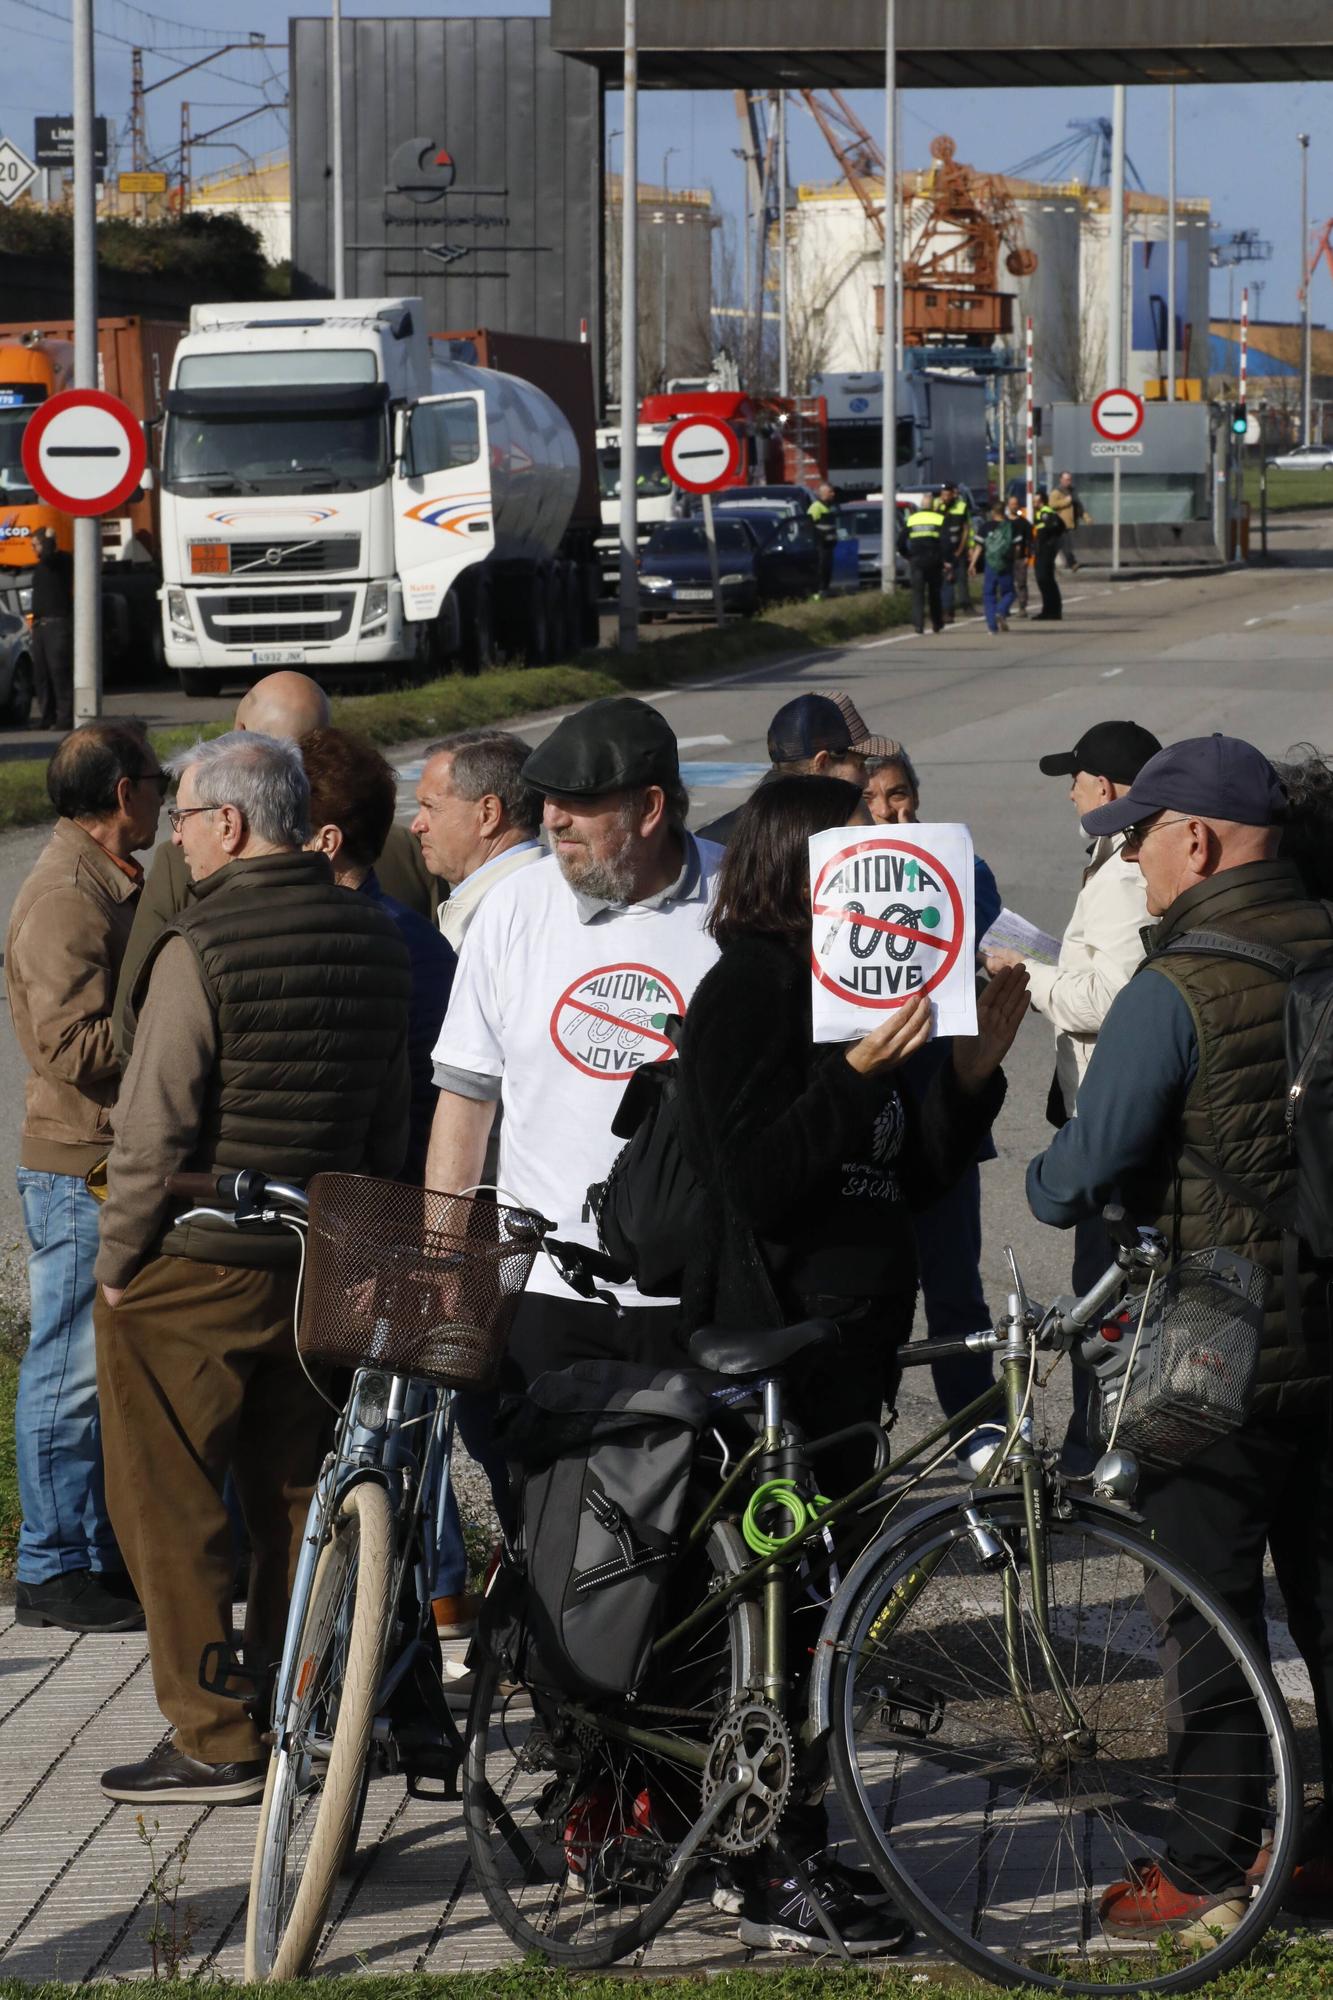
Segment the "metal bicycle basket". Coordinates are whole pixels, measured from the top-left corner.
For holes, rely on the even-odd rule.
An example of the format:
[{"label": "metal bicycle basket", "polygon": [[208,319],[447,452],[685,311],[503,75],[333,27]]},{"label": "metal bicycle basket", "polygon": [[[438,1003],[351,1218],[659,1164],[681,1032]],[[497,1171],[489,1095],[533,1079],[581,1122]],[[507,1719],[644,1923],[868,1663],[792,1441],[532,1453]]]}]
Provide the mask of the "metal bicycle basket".
[{"label": "metal bicycle basket", "polygon": [[514,1313],[542,1243],[545,1225],[532,1211],[355,1174],[323,1173],[310,1181],[306,1271],[297,1336],[298,1349],[307,1359],[337,1366],[377,1365],[455,1389],[485,1389],[496,1381]]},{"label": "metal bicycle basket", "polygon": [[[1268,1275],[1261,1267],[1224,1249],[1214,1248],[1182,1256],[1147,1292],[1129,1301],[1117,1316],[1125,1328],[1111,1358],[1098,1369],[1091,1421],[1095,1444],[1106,1449],[1120,1410],[1116,1441],[1150,1464],[1177,1467],[1243,1423],[1250,1408],[1259,1358]],[[1130,1364],[1145,1299],[1148,1314]]]}]

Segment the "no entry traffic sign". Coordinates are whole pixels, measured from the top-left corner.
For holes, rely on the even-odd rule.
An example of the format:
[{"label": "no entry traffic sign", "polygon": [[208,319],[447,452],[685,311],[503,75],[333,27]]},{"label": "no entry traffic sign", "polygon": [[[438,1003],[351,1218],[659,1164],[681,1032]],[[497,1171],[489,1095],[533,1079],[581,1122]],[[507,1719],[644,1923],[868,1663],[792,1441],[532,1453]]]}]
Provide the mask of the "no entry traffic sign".
[{"label": "no entry traffic sign", "polygon": [[740,445],[738,435],[727,425],[714,417],[686,417],[674,425],[662,445],[663,466],[671,482],[687,491],[699,494],[711,493],[732,482],[739,465]]},{"label": "no entry traffic sign", "polygon": [[1091,405],[1091,419],[1094,427],[1102,437],[1112,441],[1122,441],[1132,438],[1142,426],[1144,419],[1144,405],[1142,399],[1133,392],[1120,387],[1103,392]]},{"label": "no entry traffic sign", "polygon": [[810,843],[812,894],[812,1004],[816,1040],[834,1040],[865,1033],[874,1016],[924,994],[934,1001],[940,1033],[975,1033],[973,864],[970,834],[960,825],[912,825],[907,839],[895,827],[853,836],[841,828],[813,836]]},{"label": "no entry traffic sign", "polygon": [[102,391],[78,389],[60,393],[39,407],[28,422],[22,440],[22,461],[31,485],[47,503],[70,515],[93,516],[108,513],[122,505],[140,484],[146,463],[146,449],[141,425],[126,404]]}]

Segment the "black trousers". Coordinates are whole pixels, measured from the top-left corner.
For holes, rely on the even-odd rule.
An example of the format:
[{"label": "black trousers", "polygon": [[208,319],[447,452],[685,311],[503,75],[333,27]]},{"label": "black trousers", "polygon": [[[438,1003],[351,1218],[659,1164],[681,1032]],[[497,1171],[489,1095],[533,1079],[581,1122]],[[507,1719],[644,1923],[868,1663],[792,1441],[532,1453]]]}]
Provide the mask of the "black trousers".
[{"label": "black trousers", "polygon": [[1055,573],[1057,549],[1054,544],[1047,542],[1039,545],[1035,557],[1034,574],[1042,600],[1042,610],[1040,616],[1047,619],[1058,619],[1062,617],[1062,595]]},{"label": "black trousers", "polygon": [[585,1359],[613,1359],[668,1367],[680,1365],[685,1356],[679,1333],[679,1309],[675,1306],[632,1306],[619,1313],[600,1301],[527,1292],[519,1304],[512,1327],[501,1382],[503,1392],[518,1393],[539,1374]]},{"label": "black trousers", "polygon": [[938,633],[943,627],[943,603],[942,599],[943,567],[941,558],[921,559],[912,556],[910,560],[912,612],[912,621],[917,632],[924,631],[926,608],[928,602],[932,628]]},{"label": "black trousers", "polygon": [[[1073,1410],[1066,1432],[1061,1454],[1061,1464],[1073,1476],[1083,1476],[1092,1470],[1101,1453],[1091,1443],[1088,1431],[1088,1415],[1092,1389],[1092,1377],[1086,1369],[1071,1364]],[[1073,1291],[1081,1296],[1087,1292],[1112,1262],[1116,1250],[1099,1214],[1082,1220],[1075,1224],[1071,1283]]]},{"label": "black trousers", "polygon": [[33,628],[33,664],[40,725],[44,728],[73,729],[73,631],[71,618],[47,617],[36,621]]},{"label": "black trousers", "polygon": [[[1271,1552],[1293,1639],[1308,1669],[1314,1693],[1326,1800],[1333,1800],[1333,1449],[1326,1410],[1304,1423],[1254,1422],[1172,1473],[1145,1480],[1139,1505],[1163,1549],[1189,1564],[1213,1584],[1260,1646],[1266,1650],[1263,1567],[1266,1548]],[[1168,1734],[1168,1756],[1176,1787],[1176,1809],[1164,1864],[1169,1878],[1182,1890],[1217,1892],[1236,1886],[1262,1843],[1265,1815],[1260,1726],[1256,1709],[1228,1656],[1195,1614],[1178,1610],[1170,1617],[1163,1665],[1173,1680],[1178,1725]]]}]

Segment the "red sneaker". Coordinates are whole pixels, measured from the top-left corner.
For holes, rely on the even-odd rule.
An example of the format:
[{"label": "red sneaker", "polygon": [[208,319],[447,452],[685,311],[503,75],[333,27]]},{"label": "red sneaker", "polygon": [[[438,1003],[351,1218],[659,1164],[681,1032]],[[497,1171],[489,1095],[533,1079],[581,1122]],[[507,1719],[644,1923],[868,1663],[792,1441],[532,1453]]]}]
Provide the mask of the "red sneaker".
[{"label": "red sneaker", "polygon": [[1104,1930],[1113,1935],[1139,1939],[1169,1931],[1186,1943],[1208,1945],[1235,1930],[1244,1917],[1249,1894],[1240,1883],[1231,1892],[1191,1894],[1178,1889],[1165,1877],[1158,1862],[1143,1856],[1130,1863],[1129,1878],[1111,1884],[1099,1900],[1099,1917]]}]

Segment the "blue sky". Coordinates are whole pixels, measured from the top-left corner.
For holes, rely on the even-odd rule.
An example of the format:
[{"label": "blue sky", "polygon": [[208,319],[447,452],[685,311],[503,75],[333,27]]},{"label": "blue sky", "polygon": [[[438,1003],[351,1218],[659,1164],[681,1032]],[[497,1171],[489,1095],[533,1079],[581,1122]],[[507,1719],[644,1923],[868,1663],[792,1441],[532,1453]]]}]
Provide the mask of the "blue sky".
[{"label": "blue sky", "polygon": [[[1294,318],[1299,277],[1299,130],[1310,132],[1310,219],[1319,225],[1333,210],[1333,85],[1182,88],[1178,93],[1179,192],[1209,197],[1223,232],[1252,228],[1274,245],[1271,262],[1243,267],[1236,278],[1264,288],[1250,308],[1272,318]],[[958,142],[960,157],[986,170],[1004,170],[1065,137],[1066,120],[1110,114],[1109,90],[903,93],[905,165],[924,165],[931,136],[948,130]],[[222,42],[265,27],[277,40],[285,37],[285,16],[241,0],[224,32],[217,0],[156,0],[152,11],[118,0],[96,0],[99,108],[120,125],[128,110],[131,45],[146,47],[145,76],[150,84]],[[673,183],[712,187],[728,212],[740,207],[740,167],[731,151],[738,142],[729,94],[643,93],[641,112],[641,177],[657,181],[665,145],[678,148],[668,167]],[[69,111],[68,0],[0,0],[0,29],[7,56],[0,84],[0,129],[30,151],[33,113]],[[238,50],[148,97],[150,151],[165,152],[178,142],[181,97],[189,99],[196,133],[282,98],[285,66],[280,53]],[[1166,177],[1166,91],[1146,88],[1129,92],[1128,148],[1149,188],[1164,192]],[[836,170],[817,130],[802,108],[788,117],[793,179],[829,179]],[[262,111],[224,136],[261,155],[285,147],[285,124],[280,112]],[[460,13],[545,14],[545,0],[476,0]],[[1333,281],[1325,269],[1314,279],[1314,317],[1333,324]],[[240,163],[239,153],[222,146],[196,153],[197,174]],[[346,15],[408,12],[389,0],[344,0]],[[868,127],[879,131],[883,101],[866,92],[854,99]],[[1226,312],[1227,274],[1214,274],[1213,311]],[[618,99],[608,109],[608,127],[621,124]]]}]

